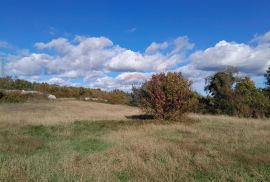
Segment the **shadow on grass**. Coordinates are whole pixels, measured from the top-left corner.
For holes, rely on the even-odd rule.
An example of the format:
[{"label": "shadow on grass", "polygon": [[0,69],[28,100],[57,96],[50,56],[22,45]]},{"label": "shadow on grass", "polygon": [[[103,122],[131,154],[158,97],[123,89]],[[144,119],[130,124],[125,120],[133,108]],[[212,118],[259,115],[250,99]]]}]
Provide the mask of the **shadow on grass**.
[{"label": "shadow on grass", "polygon": [[151,115],[146,114],[142,114],[140,115],[136,115],[124,116],[128,119],[139,120],[152,120],[155,118]]}]

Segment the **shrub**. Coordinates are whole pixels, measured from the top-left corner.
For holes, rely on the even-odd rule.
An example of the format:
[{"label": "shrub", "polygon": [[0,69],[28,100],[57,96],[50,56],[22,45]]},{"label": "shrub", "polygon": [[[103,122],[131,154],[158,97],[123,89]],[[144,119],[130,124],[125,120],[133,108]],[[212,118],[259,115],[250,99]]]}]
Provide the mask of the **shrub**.
[{"label": "shrub", "polygon": [[139,98],[140,96],[140,106],[146,113],[151,114],[156,118],[161,119],[175,120],[183,114],[191,109],[195,102],[195,95],[191,89],[191,82],[183,78],[181,73],[162,73],[158,74],[152,75],[152,79],[144,83],[140,89]]},{"label": "shrub", "polygon": [[207,96],[206,97],[204,96],[198,95],[198,103],[195,108],[194,112],[198,113],[202,113],[204,114],[208,113],[215,114],[216,112],[214,101],[215,103],[215,101],[213,97]]},{"label": "shrub", "polygon": [[138,87],[133,86],[132,89],[132,91],[129,95],[129,104],[132,106],[139,106],[141,101],[141,89],[142,88]]},{"label": "shrub", "polygon": [[0,100],[6,95],[2,92],[0,92]]},{"label": "shrub", "polygon": [[23,95],[19,93],[1,93],[0,96],[0,102],[7,103],[16,103],[23,102],[27,101],[27,96],[25,95]]},{"label": "shrub", "polygon": [[108,97],[107,99],[109,103],[114,104],[128,104],[129,102],[129,101],[128,97],[126,93],[120,90],[114,90],[110,92],[109,91]]}]

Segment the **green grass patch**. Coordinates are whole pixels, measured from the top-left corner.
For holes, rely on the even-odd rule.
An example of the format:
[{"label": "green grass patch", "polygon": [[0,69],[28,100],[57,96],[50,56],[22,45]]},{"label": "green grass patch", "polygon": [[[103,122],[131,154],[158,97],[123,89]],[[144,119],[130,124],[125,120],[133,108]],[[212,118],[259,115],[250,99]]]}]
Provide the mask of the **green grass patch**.
[{"label": "green grass patch", "polygon": [[128,171],[124,171],[126,170],[119,172],[115,173],[115,174],[120,182],[127,182],[131,180],[131,176]]},{"label": "green grass patch", "polygon": [[24,128],[23,127],[24,133],[22,134],[27,135],[29,135],[33,137],[48,139],[52,137],[52,133],[49,130],[50,128],[43,125],[39,125],[37,126],[28,126]]},{"label": "green grass patch", "polygon": [[104,150],[110,146],[108,143],[101,139],[97,138],[88,138],[90,139],[85,139],[75,140],[71,142],[71,144],[73,147],[73,149],[77,151],[82,153],[86,153],[99,152]]}]

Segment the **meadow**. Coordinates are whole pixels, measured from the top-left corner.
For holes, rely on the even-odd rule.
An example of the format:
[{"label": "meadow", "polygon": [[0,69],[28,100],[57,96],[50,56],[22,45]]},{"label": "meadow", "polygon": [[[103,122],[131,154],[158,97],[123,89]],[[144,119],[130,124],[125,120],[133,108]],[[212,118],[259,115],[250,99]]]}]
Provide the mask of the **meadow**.
[{"label": "meadow", "polygon": [[188,114],[178,122],[158,121],[151,119],[143,120],[134,118],[142,113],[135,107],[63,99],[55,102],[42,101],[33,103],[5,104],[0,104],[0,181],[163,181],[270,181],[270,121],[266,119],[241,119],[236,117]]}]

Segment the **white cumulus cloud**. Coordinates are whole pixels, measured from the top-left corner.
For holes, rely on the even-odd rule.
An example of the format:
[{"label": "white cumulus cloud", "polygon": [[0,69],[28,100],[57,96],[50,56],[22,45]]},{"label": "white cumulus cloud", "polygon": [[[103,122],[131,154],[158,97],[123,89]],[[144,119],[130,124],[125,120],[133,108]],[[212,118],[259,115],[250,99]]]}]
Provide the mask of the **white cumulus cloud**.
[{"label": "white cumulus cloud", "polygon": [[256,35],[253,40],[253,42],[263,43],[267,43],[268,42],[269,44],[270,40],[270,31],[266,32],[265,34],[261,35]]},{"label": "white cumulus cloud", "polygon": [[[198,50],[192,51],[196,44],[190,42],[187,36],[176,37],[176,39],[162,42],[153,42],[143,51],[135,51],[113,43],[113,41],[106,37],[98,37],[76,36],[72,39],[62,38],[57,38],[47,42],[37,42],[35,45],[39,53],[35,53],[28,51],[23,51],[23,53],[11,54],[9,53],[5,54],[8,62],[5,66],[5,72],[11,75],[36,80],[45,81],[49,83],[64,85],[74,85],[73,81],[85,86],[107,89],[114,89],[116,88],[126,90],[130,89],[132,85],[137,85],[150,78],[153,73],[173,71],[181,71],[185,77],[192,80],[196,89],[201,90],[203,86],[205,77],[228,66],[232,66],[236,67],[244,74],[249,74],[253,76],[262,75],[270,64],[270,32],[267,32],[263,35],[257,35],[253,40],[257,44],[230,42],[223,40],[210,47],[203,50]],[[0,41],[0,48],[9,44]]]},{"label": "white cumulus cloud", "polygon": [[112,90],[117,88],[123,90],[128,91],[130,90],[132,86],[137,86],[141,84],[145,81],[149,79],[151,77],[151,73],[147,73],[131,72],[124,72],[115,77],[106,76],[99,78],[94,82],[89,83],[89,86],[93,88],[99,88]]},{"label": "white cumulus cloud", "polygon": [[5,67],[6,72],[7,74],[19,76],[24,75],[31,75],[29,76],[39,75],[43,70],[48,62],[51,61],[51,57],[49,55],[43,54],[36,54],[34,53],[27,56],[20,58],[16,60],[10,61]]},{"label": "white cumulus cloud", "polygon": [[145,52],[149,54],[154,53],[159,50],[163,50],[167,48],[169,46],[167,42],[160,43],[152,42],[154,43],[150,43],[152,44],[147,48]]},{"label": "white cumulus cloud", "polygon": [[225,68],[228,66],[233,66],[238,68],[242,72],[254,74],[263,74],[268,66],[270,65],[270,47],[267,45],[259,45],[255,47],[248,45],[243,43],[229,42],[223,40],[219,42],[213,47],[208,48],[204,50],[198,51],[190,55],[190,59],[193,65],[195,65],[197,69],[203,70],[210,71],[220,70]]}]

